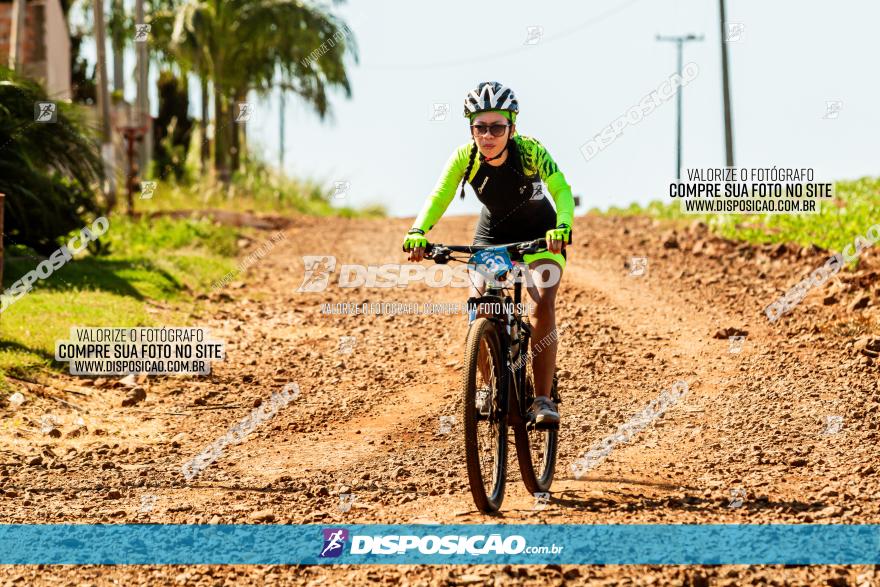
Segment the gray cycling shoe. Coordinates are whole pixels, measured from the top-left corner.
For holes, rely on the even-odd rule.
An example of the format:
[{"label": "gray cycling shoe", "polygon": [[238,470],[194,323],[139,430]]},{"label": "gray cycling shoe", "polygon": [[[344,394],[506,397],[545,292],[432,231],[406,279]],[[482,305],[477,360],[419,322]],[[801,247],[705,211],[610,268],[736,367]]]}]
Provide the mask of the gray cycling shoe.
[{"label": "gray cycling shoe", "polygon": [[555,402],[547,396],[537,396],[533,402],[529,410],[534,416],[535,424],[548,425],[558,424],[560,419]]}]

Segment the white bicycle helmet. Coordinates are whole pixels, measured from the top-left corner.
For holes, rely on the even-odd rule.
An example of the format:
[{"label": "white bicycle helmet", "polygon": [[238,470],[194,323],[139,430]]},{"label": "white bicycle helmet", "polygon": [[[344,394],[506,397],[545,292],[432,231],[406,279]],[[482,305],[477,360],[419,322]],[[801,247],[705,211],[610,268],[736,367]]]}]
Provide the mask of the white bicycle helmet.
[{"label": "white bicycle helmet", "polygon": [[476,113],[493,110],[499,110],[511,112],[515,115],[518,111],[518,102],[512,90],[498,82],[481,82],[477,88],[469,92],[466,96],[464,104],[464,115],[467,119]]}]

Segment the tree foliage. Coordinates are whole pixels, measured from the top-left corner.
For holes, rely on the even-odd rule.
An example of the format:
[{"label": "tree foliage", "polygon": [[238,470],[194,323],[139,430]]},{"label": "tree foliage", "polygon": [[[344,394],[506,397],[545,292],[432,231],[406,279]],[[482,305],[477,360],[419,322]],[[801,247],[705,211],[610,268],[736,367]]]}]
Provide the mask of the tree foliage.
[{"label": "tree foliage", "polygon": [[9,244],[23,244],[48,255],[57,247],[58,238],[82,226],[100,212],[94,187],[102,178],[102,166],[98,149],[77,107],[56,101],[57,121],[53,123],[35,122],[35,103],[49,100],[44,89],[37,83],[18,76],[8,68],[0,67],[0,192],[5,193],[5,241]]},{"label": "tree foliage", "polygon": [[295,0],[176,0],[168,2],[156,0],[151,14],[156,44],[165,48],[166,57],[184,69],[212,81],[214,92],[215,116],[215,165],[221,177],[228,173],[229,152],[234,143],[232,132],[236,131],[233,104],[243,99],[252,90],[263,96],[278,86],[298,96],[323,119],[330,111],[328,91],[336,89],[351,97],[351,89],[345,64],[347,55],[357,60],[357,49],[353,34],[343,21],[319,5]]},{"label": "tree foliage", "polygon": [[159,99],[158,115],[155,120],[154,139],[155,137],[154,156],[157,177],[164,180],[172,174],[178,182],[184,175],[187,150],[192,132],[193,120],[188,116],[189,98],[185,82],[176,77],[170,70],[165,70],[160,73],[157,83]]}]

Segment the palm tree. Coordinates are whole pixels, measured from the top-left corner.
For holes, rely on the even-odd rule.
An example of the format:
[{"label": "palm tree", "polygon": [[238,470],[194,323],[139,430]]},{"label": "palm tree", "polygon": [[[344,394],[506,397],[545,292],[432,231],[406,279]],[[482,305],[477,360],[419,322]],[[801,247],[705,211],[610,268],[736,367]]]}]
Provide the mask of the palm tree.
[{"label": "palm tree", "polygon": [[[138,42],[136,50],[136,86],[137,90],[136,97],[137,124],[145,126],[146,130],[142,143],[139,161],[141,170],[147,171],[152,160],[154,133],[153,123],[150,116],[148,82],[149,76],[149,58],[147,42]],[[144,0],[135,0],[135,27],[145,24],[144,13]]]},{"label": "palm tree", "polygon": [[[233,131],[238,132],[232,105],[236,101],[243,101],[250,90],[266,96],[276,84],[298,95],[323,119],[330,111],[328,89],[342,89],[348,98],[352,94],[344,62],[345,55],[350,55],[357,61],[357,48],[349,29],[341,20],[320,7],[295,0],[184,0],[173,7],[174,13],[159,12],[154,20],[174,18],[168,50],[182,63],[201,76],[208,75],[213,83],[215,115],[215,172],[224,183],[230,179],[230,155],[235,142]],[[313,51],[329,48],[319,56],[309,58]],[[166,30],[169,26],[159,24],[158,30]]]},{"label": "palm tree", "polygon": [[113,51],[112,57],[113,69],[113,87],[114,93],[124,93],[125,85],[124,78],[125,74],[124,69],[124,52],[126,45],[127,36],[130,32],[129,24],[126,18],[125,8],[123,0],[111,0],[111,6],[110,15],[106,24],[109,34]]},{"label": "palm tree", "polygon": [[98,86],[97,94],[101,127],[101,147],[104,160],[107,187],[105,193],[108,209],[112,209],[116,203],[114,154],[112,145],[110,111],[110,103],[108,89],[108,82],[106,55],[106,32],[104,20],[104,11],[103,0],[94,0],[93,11],[97,62],[96,66]]},{"label": "palm tree", "polygon": [[201,31],[204,37],[211,25],[210,12],[192,7],[187,8],[186,18],[179,18],[184,4],[177,0],[152,0],[148,12],[153,15],[151,22],[151,32],[156,41],[156,46],[165,48],[165,52],[155,53],[153,57],[163,69],[176,64],[185,77],[190,72],[198,78],[200,87],[200,135],[202,139],[200,150],[200,168],[202,176],[206,175],[210,153],[210,146],[206,140],[209,115],[209,83],[212,78],[213,66],[211,53],[208,46],[200,43],[197,36],[183,33],[184,28]]},{"label": "palm tree", "polygon": [[0,192],[6,193],[6,233],[11,242],[27,245],[42,253],[50,253],[57,247],[56,239],[83,225],[84,217],[91,221],[100,210],[94,190],[103,173],[99,153],[84,117],[77,106],[56,101],[57,119],[55,123],[33,123],[35,103],[49,100],[45,90],[37,83],[0,66],[0,144],[7,147],[0,150]]},{"label": "palm tree", "polygon": [[9,55],[9,69],[19,70],[23,62],[23,52],[26,15],[26,0],[13,0],[11,15],[12,20],[11,25],[11,31]]}]

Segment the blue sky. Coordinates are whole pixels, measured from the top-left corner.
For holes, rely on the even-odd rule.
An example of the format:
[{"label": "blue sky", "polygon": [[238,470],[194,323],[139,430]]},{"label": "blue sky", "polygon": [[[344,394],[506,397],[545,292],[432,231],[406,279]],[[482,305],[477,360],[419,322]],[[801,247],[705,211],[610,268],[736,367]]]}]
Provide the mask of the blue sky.
[{"label": "blue sky", "polygon": [[[285,172],[327,182],[348,181],[351,185],[347,205],[382,203],[393,216],[416,215],[451,152],[469,139],[461,108],[464,94],[481,80],[498,80],[514,89],[520,102],[519,132],[539,138],[556,160],[587,209],[662,199],[675,168],[675,100],[665,103],[588,162],[578,148],[658,86],[675,68],[675,46],[655,41],[655,34],[704,34],[704,41],[686,44],[684,62],[698,63],[700,75],[684,88],[683,166],[724,166],[718,4],[716,0],[602,0],[582,3],[509,1],[502,3],[451,2],[429,3],[400,0],[353,1],[333,9],[350,25],[360,47],[360,64],[349,64],[354,97],[333,96],[333,119],[322,123],[291,96],[287,102]],[[814,167],[817,179],[845,179],[877,174],[880,149],[880,80],[875,71],[880,48],[880,4],[846,0],[840,2],[727,0],[728,22],[742,24],[740,40],[729,42],[736,165]],[[252,148],[275,166],[278,160],[278,100],[260,101],[248,130]],[[454,201],[447,214],[474,213],[481,207],[471,192],[464,202]],[[434,103],[448,103],[451,109],[445,121],[430,121]],[[528,26],[543,27],[543,37],[534,45],[525,44]],[[827,100],[843,102],[837,119],[825,118]]]}]

